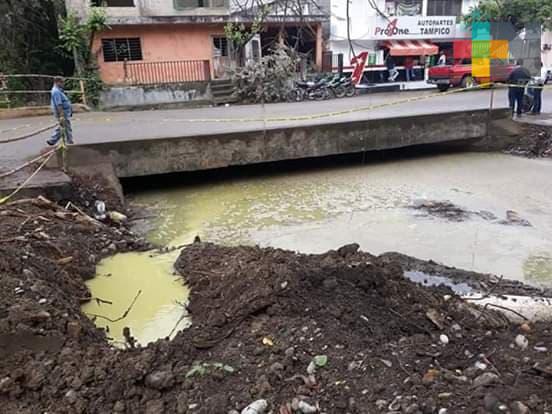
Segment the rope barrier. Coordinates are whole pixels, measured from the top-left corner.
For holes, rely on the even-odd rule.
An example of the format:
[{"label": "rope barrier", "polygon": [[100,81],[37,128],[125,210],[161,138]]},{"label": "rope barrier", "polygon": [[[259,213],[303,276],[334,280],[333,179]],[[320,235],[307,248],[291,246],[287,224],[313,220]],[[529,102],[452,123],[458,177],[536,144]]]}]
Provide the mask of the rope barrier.
[{"label": "rope barrier", "polygon": [[30,138],[36,135],[51,129],[55,128],[58,124],[59,123],[55,123],[34,131],[30,133],[25,134],[21,136],[16,137],[7,139],[8,140],[0,140],[0,145],[19,141]]},{"label": "rope barrier", "polygon": [[0,199],[0,205],[4,204],[28,184],[42,169],[45,166],[55,153],[55,151],[51,153],[48,156],[32,174],[19,186],[11,193],[8,195]]},{"label": "rope barrier", "polygon": [[57,150],[57,148],[55,148],[51,150],[15,168],[7,172],[0,174],[0,178],[3,178],[11,175],[25,168],[26,167],[35,163],[46,157]]},{"label": "rope barrier", "polygon": [[[272,122],[295,121],[300,121],[311,120],[344,115],[354,113],[367,111],[375,109],[379,109],[390,106],[441,97],[459,93],[488,88],[499,85],[506,87],[518,87],[525,88],[527,85],[490,83],[477,84],[469,88],[457,89],[453,89],[449,91],[428,95],[421,95],[409,98],[365,106],[357,107],[339,111],[335,111],[315,114],[286,117],[274,117],[264,118],[260,117],[254,118],[206,118],[184,119],[164,119],[167,121],[193,123],[210,123],[245,122]],[[552,89],[552,85],[544,86],[529,86],[529,88],[544,89]]]},{"label": "rope barrier", "polygon": [[294,121],[300,121],[317,119],[329,117],[333,117],[352,113],[368,111],[368,110],[379,109],[390,106],[428,99],[446,96],[467,91],[480,89],[491,84],[481,84],[469,88],[461,89],[455,89],[437,94],[425,95],[421,95],[404,99],[358,107],[342,110],[315,114],[285,117],[253,118],[207,118],[185,119],[176,119],[172,121],[196,123],[201,122],[213,122],[217,123],[236,122],[271,122]]},{"label": "rope barrier", "polygon": [[[0,79],[3,78],[33,78],[31,77],[39,78],[43,78],[52,79],[56,77],[55,75],[37,74],[3,74],[5,75],[0,75]],[[66,80],[74,80],[93,81],[96,79],[92,78],[70,77],[63,77],[65,81]]]}]

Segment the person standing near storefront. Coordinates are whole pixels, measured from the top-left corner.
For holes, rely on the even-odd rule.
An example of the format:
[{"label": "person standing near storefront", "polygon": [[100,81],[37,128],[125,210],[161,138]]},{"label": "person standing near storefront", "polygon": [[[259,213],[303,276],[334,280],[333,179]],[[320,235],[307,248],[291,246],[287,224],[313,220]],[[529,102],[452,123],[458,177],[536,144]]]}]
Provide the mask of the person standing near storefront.
[{"label": "person standing near storefront", "polygon": [[440,54],[437,65],[440,66],[445,66],[446,64],[446,56],[444,51],[441,51]]},{"label": "person standing near storefront", "polygon": [[405,73],[406,81],[408,82],[412,80],[415,80],[414,65],[414,61],[412,57],[408,56],[407,56],[405,60],[405,65],[404,63],[405,69]]},{"label": "person standing near storefront", "polygon": [[386,65],[388,72],[388,81],[393,82],[394,82],[399,74],[398,70],[396,68],[395,62],[391,54],[388,54],[386,60]]}]

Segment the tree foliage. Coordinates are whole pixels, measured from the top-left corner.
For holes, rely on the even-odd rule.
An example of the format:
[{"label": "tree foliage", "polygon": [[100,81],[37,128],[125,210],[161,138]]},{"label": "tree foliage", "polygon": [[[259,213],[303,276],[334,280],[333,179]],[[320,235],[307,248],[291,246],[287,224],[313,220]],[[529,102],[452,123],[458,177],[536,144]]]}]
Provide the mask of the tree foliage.
[{"label": "tree foliage", "polygon": [[70,56],[59,47],[60,43],[58,36],[58,16],[65,13],[64,0],[1,0],[0,5],[0,71],[7,73],[72,73],[72,67]]},{"label": "tree foliage", "polygon": [[476,7],[471,8],[469,13],[463,19],[468,25],[475,21],[492,21],[511,22],[518,31],[531,24],[537,23],[546,29],[552,29],[552,0],[481,0]]},{"label": "tree foliage", "polygon": [[256,12],[252,18],[252,22],[247,25],[243,23],[238,23],[230,22],[226,24],[224,28],[226,37],[231,43],[232,49],[236,54],[240,53],[243,48],[254,36],[262,31],[264,20],[268,14],[270,8],[266,5],[261,5],[255,9]]},{"label": "tree foliage", "polygon": [[236,68],[232,74],[232,78],[239,99],[243,101],[256,102],[275,102],[284,101],[290,89],[291,80],[295,73],[296,67],[299,61],[297,54],[290,48],[284,46],[280,46],[275,49],[273,53],[263,57],[258,61],[249,61],[242,67]]},{"label": "tree foliage", "polygon": [[86,21],[81,21],[75,14],[70,13],[65,17],[60,17],[60,35],[61,45],[66,52],[73,54],[74,61],[78,74],[87,69],[93,62],[92,49],[92,45],[95,34],[109,28],[106,22],[106,15],[103,9],[93,7]]}]

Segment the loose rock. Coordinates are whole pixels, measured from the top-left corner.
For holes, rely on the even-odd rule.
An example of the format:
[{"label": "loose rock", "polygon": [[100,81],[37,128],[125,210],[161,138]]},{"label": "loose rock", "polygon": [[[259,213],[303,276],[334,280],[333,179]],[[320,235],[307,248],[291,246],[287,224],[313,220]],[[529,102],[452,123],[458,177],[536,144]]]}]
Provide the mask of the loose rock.
[{"label": "loose rock", "polygon": [[475,378],[473,382],[473,386],[476,387],[480,387],[487,386],[494,383],[498,381],[499,379],[498,375],[490,372],[486,372]]},{"label": "loose rock", "polygon": [[263,414],[266,410],[268,407],[268,403],[265,399],[261,399],[255,401],[249,405],[241,411],[241,414]]}]

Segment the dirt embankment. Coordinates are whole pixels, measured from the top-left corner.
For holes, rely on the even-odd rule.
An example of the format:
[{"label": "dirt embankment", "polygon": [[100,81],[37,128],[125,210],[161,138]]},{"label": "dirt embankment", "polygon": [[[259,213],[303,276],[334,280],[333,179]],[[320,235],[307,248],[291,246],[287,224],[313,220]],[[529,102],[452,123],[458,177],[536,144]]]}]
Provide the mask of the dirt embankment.
[{"label": "dirt embankment", "polygon": [[505,149],[505,152],[515,155],[524,156],[530,158],[552,158],[552,127],[538,126],[526,126],[522,135],[517,142],[513,143],[509,147]]},{"label": "dirt embankment", "polygon": [[223,414],[242,409],[255,400],[265,399],[269,408],[263,412],[282,414],[305,412],[340,413],[424,413],[546,412],[552,409],[551,325],[509,326],[501,315],[468,306],[445,288],[423,288],[403,278],[402,263],[391,256],[377,257],[358,251],[354,244],[322,255],[300,255],[287,251],[249,247],[227,248],[200,242],[184,249],[176,266],[192,289],[189,307],[193,322],[192,329],[179,333],[173,341],[161,340],[142,349],[116,350],[108,346],[101,332],[79,311],[80,300],[88,295],[83,279],[92,276],[95,261],[112,251],[144,247],[125,228],[118,225],[98,225],[79,212],[66,211],[63,207],[36,200],[0,207],[2,246],[0,253],[0,412],[13,413],[53,412],[58,413],[180,413]]}]

